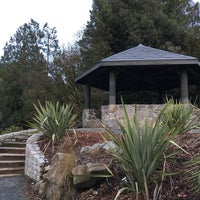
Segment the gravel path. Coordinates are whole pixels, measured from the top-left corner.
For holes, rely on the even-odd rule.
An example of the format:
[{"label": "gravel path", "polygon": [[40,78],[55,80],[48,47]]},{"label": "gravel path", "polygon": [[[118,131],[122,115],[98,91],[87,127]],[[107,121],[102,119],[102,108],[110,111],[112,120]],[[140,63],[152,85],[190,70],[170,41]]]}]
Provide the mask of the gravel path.
[{"label": "gravel path", "polygon": [[23,195],[23,188],[26,183],[26,178],[23,176],[15,176],[17,177],[0,178],[0,200],[26,200],[26,199]]}]

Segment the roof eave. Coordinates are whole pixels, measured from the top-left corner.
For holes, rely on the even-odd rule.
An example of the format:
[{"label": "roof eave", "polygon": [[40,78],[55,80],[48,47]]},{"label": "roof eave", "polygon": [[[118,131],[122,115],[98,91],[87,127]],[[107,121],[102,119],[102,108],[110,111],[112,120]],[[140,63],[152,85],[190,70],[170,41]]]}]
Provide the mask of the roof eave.
[{"label": "roof eave", "polygon": [[109,61],[105,61],[103,60],[93,67],[88,70],[82,74],[77,78],[75,80],[76,83],[80,83],[82,82],[81,79],[82,79],[94,71],[102,67],[108,66],[106,67],[113,66],[145,66],[149,65],[151,66],[166,65],[170,66],[171,65],[195,65],[200,66],[200,61],[199,63],[198,59],[172,59],[174,60],[168,59],[164,59],[166,60],[125,60]]},{"label": "roof eave", "polygon": [[98,64],[97,64],[91,68],[86,71],[85,72],[75,79],[75,83],[76,81],[78,83],[81,79],[89,74],[97,69],[101,66],[99,62]]},{"label": "roof eave", "polygon": [[108,61],[102,61],[98,64],[101,66],[137,66],[152,65],[150,66],[157,65],[199,65],[200,67],[200,61],[199,63],[198,59],[172,59],[174,60],[168,59],[164,59],[166,60],[126,60]]}]

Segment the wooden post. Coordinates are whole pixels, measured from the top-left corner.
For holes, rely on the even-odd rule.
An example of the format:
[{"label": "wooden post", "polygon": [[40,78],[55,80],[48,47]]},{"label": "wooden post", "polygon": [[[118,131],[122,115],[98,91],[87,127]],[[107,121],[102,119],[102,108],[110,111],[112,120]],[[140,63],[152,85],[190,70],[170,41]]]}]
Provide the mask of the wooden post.
[{"label": "wooden post", "polygon": [[188,74],[186,70],[182,70],[181,73],[181,102],[184,103],[188,103],[188,98],[189,100],[188,95]]},{"label": "wooden post", "polygon": [[116,77],[114,71],[110,71],[109,78],[109,104],[116,104]]},{"label": "wooden post", "polygon": [[90,108],[91,94],[91,89],[90,85],[87,84],[85,88],[85,108],[88,109]]},{"label": "wooden post", "polygon": [[196,102],[199,109],[200,107],[200,83],[198,83],[197,86],[197,102]]},{"label": "wooden post", "polygon": [[159,97],[158,101],[159,99],[159,104],[162,104],[163,102],[163,90],[158,90],[158,99]]}]

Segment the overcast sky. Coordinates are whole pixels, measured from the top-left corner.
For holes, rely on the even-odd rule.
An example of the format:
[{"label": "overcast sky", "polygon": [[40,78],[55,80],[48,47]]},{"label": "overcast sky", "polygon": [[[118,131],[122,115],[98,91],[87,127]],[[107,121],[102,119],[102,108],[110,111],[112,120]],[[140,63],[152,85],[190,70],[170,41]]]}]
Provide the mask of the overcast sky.
[{"label": "overcast sky", "polygon": [[25,23],[30,22],[31,18],[37,22],[42,26],[47,22],[51,28],[56,27],[57,33],[58,38],[60,45],[66,45],[74,40],[75,40],[76,33],[83,29],[89,19],[90,14],[89,11],[92,7],[92,0],[2,0],[0,6],[0,55],[2,55],[4,46],[7,41],[9,41],[10,37],[14,35],[19,27]]},{"label": "overcast sky", "polygon": [[[47,22],[51,28],[56,27],[58,39],[61,46],[66,45],[76,39],[76,33],[83,29],[89,19],[90,14],[88,10],[91,10],[92,4],[92,0],[1,0],[0,9],[0,55],[2,55],[5,44],[15,33],[18,27],[25,23],[29,22],[31,18],[36,21],[42,26]],[[195,2],[200,1],[200,0],[195,0]]]}]

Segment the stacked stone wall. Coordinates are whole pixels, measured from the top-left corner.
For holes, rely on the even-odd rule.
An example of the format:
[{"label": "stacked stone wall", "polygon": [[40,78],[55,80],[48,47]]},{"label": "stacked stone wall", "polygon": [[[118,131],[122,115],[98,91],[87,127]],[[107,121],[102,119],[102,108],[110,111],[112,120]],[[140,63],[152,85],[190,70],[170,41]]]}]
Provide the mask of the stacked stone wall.
[{"label": "stacked stone wall", "polygon": [[[107,127],[113,130],[119,130],[120,128],[117,121],[118,121],[121,123],[123,123],[123,117],[124,115],[123,110],[123,106],[121,105],[105,105],[107,106],[102,106],[102,114],[101,112],[102,121]],[[129,116],[132,117],[135,112],[137,112],[139,117],[139,121],[142,122],[147,116],[151,121],[155,121],[160,111],[163,107],[163,105],[161,104],[138,104],[136,105],[125,105],[126,110]]]},{"label": "stacked stone wall", "polygon": [[37,133],[28,138],[27,142],[26,143],[26,152],[25,169],[25,174],[32,179],[36,181],[39,181],[41,178],[43,174],[43,171],[45,163],[45,158],[44,154],[40,151],[37,141],[42,134],[43,133]]},{"label": "stacked stone wall", "polygon": [[0,143],[6,141],[15,141],[17,138],[22,137],[27,138],[36,132],[36,129],[31,129],[29,130],[19,131],[5,134],[1,135],[0,136]]},{"label": "stacked stone wall", "polygon": [[98,111],[95,109],[84,109],[83,114],[83,127],[86,128],[84,127],[89,128],[100,128],[102,127],[100,121],[100,117]]}]

